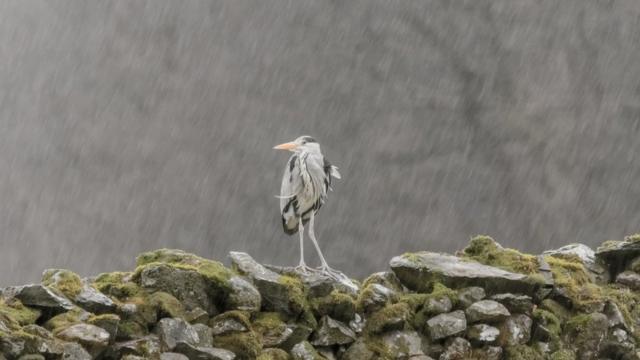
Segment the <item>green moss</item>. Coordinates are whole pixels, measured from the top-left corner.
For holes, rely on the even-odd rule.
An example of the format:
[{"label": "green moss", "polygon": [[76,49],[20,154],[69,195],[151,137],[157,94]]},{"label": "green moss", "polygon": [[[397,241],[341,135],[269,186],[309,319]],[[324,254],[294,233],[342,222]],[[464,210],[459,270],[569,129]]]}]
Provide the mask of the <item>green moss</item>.
[{"label": "green moss", "polygon": [[621,242],[622,241],[616,240],[606,240],[608,241],[604,241],[597,249],[596,252],[601,252],[609,250],[615,248],[617,248]]},{"label": "green moss", "polygon": [[94,280],[93,285],[96,289],[105,294],[117,298],[121,300],[138,295],[141,290],[136,284],[130,281],[133,274],[128,272],[113,272],[111,273],[105,273],[101,274]]},{"label": "green moss", "polygon": [[546,256],[545,259],[550,266],[554,279],[555,285],[565,290],[571,300],[574,307],[579,310],[586,310],[601,303],[603,299],[603,293],[601,288],[592,282],[592,280],[584,266],[580,260],[569,260],[565,258]]},{"label": "green moss", "polygon": [[216,336],[213,339],[213,346],[229,350],[235,353],[238,360],[246,360],[255,359],[261,353],[262,345],[260,338],[252,331],[245,332],[238,332],[226,335]]},{"label": "green moss", "polygon": [[160,249],[158,250],[144,253],[138,256],[136,264],[139,268],[154,263],[162,263],[169,264],[177,268],[196,271],[212,282],[219,286],[225,287],[233,273],[219,262],[202,258],[198,256],[184,252],[180,250],[166,249]]},{"label": "green moss", "polygon": [[257,360],[290,360],[291,358],[289,354],[283,350],[274,348],[270,348],[272,349],[267,349],[263,350],[261,354],[258,356]]},{"label": "green moss", "polygon": [[81,292],[83,284],[81,278],[76,274],[68,270],[54,269],[50,269],[45,271],[42,278],[42,284],[57,290],[72,300]]},{"label": "green moss", "polygon": [[634,243],[636,242],[640,242],[640,233],[636,233],[636,234],[625,236],[624,240],[628,242]]},{"label": "green moss", "polygon": [[267,340],[272,338],[276,339],[280,337],[286,330],[287,326],[282,315],[276,312],[263,312],[257,314],[255,319],[252,324],[253,329],[263,338],[266,346]]},{"label": "green moss", "polygon": [[533,320],[547,328],[552,335],[556,337],[560,335],[561,329],[561,323],[559,319],[555,315],[550,312],[543,309],[535,309],[532,314]]},{"label": "green moss", "polygon": [[323,297],[312,299],[311,306],[313,312],[317,317],[321,317],[327,315],[335,319],[346,322],[352,320],[356,311],[356,303],[352,296],[342,293],[337,290],[333,290],[329,295]]},{"label": "green moss", "polygon": [[411,309],[407,303],[399,302],[399,303],[388,305],[371,315],[367,320],[365,328],[365,332],[369,334],[377,334],[398,327],[403,327],[405,322],[410,320],[411,316]]},{"label": "green moss", "polygon": [[167,317],[176,318],[180,318],[184,319],[186,314],[185,309],[182,303],[172,295],[165,292],[156,292],[148,296],[149,303],[157,309],[159,318]]},{"label": "green moss", "polygon": [[82,322],[83,317],[85,317],[87,313],[80,309],[75,309],[70,311],[57,315],[48,320],[43,326],[48,330],[56,334],[61,331],[72,325]]},{"label": "green moss", "polygon": [[576,356],[574,352],[570,350],[564,349],[563,350],[559,350],[550,355],[550,360],[575,360]]},{"label": "green moss", "polygon": [[252,329],[251,323],[249,320],[248,313],[242,311],[236,310],[231,310],[218,315],[211,319],[210,324],[226,321],[224,320],[233,320],[241,324],[248,329]]},{"label": "green moss", "polygon": [[119,323],[118,326],[117,336],[117,340],[130,340],[143,337],[149,333],[146,327],[132,320],[124,320]]},{"label": "green moss", "polygon": [[9,322],[13,321],[23,326],[35,323],[41,315],[41,311],[37,309],[33,309],[23,305],[18,299],[14,299],[8,302],[0,298],[0,315],[7,317],[11,319]]},{"label": "green moss", "polygon": [[555,315],[561,322],[565,322],[572,316],[571,312],[559,303],[554,300],[550,299],[544,299],[540,304],[540,309],[546,310],[551,313]]},{"label": "green moss", "polygon": [[289,301],[288,303],[288,307],[291,313],[296,317],[295,320],[297,320],[303,324],[312,328],[317,328],[317,322],[311,310],[310,304],[307,301],[305,289],[300,279],[290,276],[283,275],[278,278],[279,283],[285,286],[288,296]]},{"label": "green moss", "polygon": [[602,288],[605,298],[616,304],[623,316],[626,323],[630,325],[633,330],[631,334],[635,339],[636,341],[640,341],[640,292],[633,291],[626,287],[620,287],[616,284],[611,284]]},{"label": "green moss", "polygon": [[513,346],[505,347],[505,360],[544,360],[544,356],[542,355],[534,349],[528,346],[524,345],[517,345]]},{"label": "green moss", "polygon": [[503,248],[490,237],[486,236],[477,236],[472,238],[468,246],[463,249],[462,256],[474,260],[483,264],[500,268],[504,270],[530,275],[537,273],[539,266],[536,256],[522,253],[513,249]]}]

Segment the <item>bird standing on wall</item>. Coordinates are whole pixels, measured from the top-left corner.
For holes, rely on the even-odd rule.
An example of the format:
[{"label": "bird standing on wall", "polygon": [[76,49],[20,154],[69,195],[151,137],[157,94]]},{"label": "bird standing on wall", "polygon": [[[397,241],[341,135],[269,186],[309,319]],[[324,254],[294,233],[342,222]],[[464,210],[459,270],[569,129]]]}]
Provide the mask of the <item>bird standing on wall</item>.
[{"label": "bird standing on wall", "polygon": [[341,277],[341,273],[330,268],[321,251],[314,233],[314,220],[317,212],[326,200],[328,191],[331,190],[331,178],[341,178],[338,168],[330,164],[324,157],[316,140],[308,136],[302,136],[291,142],[278,145],[273,149],[290,151],[294,153],[290,158],[285,169],[282,181],[280,197],[280,207],[284,232],[289,235],[299,232],[300,242],[300,261],[297,269],[304,273],[312,272],[316,270],[307,266],[304,260],[304,227],[309,223],[309,235],[317,251],[321,261],[320,271],[331,277]]}]

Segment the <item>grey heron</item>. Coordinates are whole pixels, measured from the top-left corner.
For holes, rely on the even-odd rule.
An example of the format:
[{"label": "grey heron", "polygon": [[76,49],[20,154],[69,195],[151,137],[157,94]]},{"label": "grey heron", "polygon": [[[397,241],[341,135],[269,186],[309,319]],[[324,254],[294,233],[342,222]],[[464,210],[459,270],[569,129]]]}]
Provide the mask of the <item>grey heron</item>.
[{"label": "grey heron", "polygon": [[317,212],[327,199],[328,192],[331,188],[331,181],[332,177],[340,179],[341,177],[337,167],[329,163],[324,157],[317,141],[309,136],[301,136],[293,141],[275,146],[274,149],[290,151],[294,153],[289,159],[285,168],[280,191],[280,207],[284,232],[289,235],[299,232],[300,246],[300,261],[297,269],[305,273],[315,270],[306,265],[304,258],[304,228],[309,223],[309,235],[321,260],[320,272],[333,277],[339,277],[343,275],[329,267],[318,244],[314,231],[314,220]]}]

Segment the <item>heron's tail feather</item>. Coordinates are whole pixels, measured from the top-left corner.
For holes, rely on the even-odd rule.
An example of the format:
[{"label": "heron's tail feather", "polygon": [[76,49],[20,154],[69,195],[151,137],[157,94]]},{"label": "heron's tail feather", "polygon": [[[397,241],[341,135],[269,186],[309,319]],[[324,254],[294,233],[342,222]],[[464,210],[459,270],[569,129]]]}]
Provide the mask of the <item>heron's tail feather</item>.
[{"label": "heron's tail feather", "polygon": [[333,178],[341,179],[341,175],[339,171],[337,166],[332,165],[330,171],[331,176],[335,177]]}]

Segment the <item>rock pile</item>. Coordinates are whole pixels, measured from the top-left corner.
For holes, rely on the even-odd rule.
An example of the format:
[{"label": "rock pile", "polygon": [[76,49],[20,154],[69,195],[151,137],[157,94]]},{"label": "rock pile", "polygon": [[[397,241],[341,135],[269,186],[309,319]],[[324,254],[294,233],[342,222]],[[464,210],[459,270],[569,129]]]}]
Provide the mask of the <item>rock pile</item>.
[{"label": "rock pile", "polygon": [[230,253],[232,267],[177,250],[163,249],[139,255],[135,271],[107,273],[86,280],[67,270],[46,270],[41,283],[0,289],[0,359],[191,359],[328,360],[411,359],[415,360],[494,359],[640,359],[640,236],[631,236],[622,241],[608,241],[595,251],[584,245],[573,244],[535,256],[504,248],[488,237],[476,237],[456,256],[427,252],[409,253],[391,259],[389,271],[372,274],[361,283],[347,278],[338,281],[311,273],[301,274],[292,269],[259,264],[245,253]]}]

